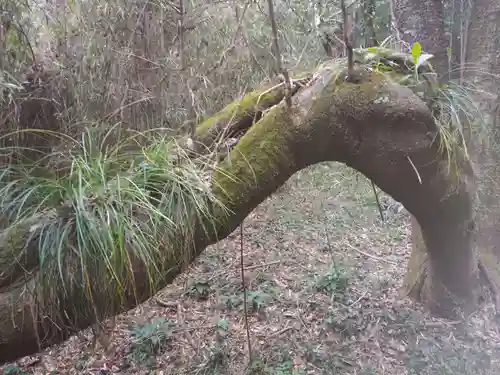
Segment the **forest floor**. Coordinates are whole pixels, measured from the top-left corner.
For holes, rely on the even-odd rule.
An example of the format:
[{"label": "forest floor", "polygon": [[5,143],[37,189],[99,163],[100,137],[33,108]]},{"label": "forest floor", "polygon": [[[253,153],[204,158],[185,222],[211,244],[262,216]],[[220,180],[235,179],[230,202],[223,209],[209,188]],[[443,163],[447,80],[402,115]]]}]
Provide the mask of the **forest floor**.
[{"label": "forest floor", "polygon": [[90,329],[39,356],[26,358],[4,369],[2,373],[47,374],[226,374],[230,375],[375,374],[423,374],[500,374],[500,335],[492,304],[486,304],[465,323],[453,322],[432,318],[417,305],[401,294],[401,286],[409,255],[409,237],[408,216],[398,203],[380,193],[386,221],[381,221],[372,187],[366,179],[340,164],[324,163],[299,172],[282,188],[258,207],[243,223],[243,244],[252,362],[250,366],[240,267],[240,229],[236,230],[229,238],[206,250],[188,272],[177,278],[175,283],[141,306],[117,318],[107,353],[99,345],[92,350]]}]

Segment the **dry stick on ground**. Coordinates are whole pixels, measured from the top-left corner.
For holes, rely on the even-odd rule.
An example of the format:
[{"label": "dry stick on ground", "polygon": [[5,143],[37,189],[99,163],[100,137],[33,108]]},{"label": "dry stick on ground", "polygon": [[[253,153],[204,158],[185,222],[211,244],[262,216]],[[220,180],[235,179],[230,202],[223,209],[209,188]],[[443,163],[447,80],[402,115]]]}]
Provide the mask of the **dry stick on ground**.
[{"label": "dry stick on ground", "polygon": [[397,263],[387,260],[383,258],[378,257],[365,252],[353,246],[348,243],[346,243],[346,245],[355,251],[359,253],[375,260],[380,261],[393,265],[397,265]]},{"label": "dry stick on ground", "polygon": [[291,91],[292,93],[290,78],[287,70],[283,68],[279,46],[278,39],[278,33],[276,21],[275,17],[273,0],[268,0],[269,16],[271,24],[273,35],[273,42],[274,46],[277,69],[283,76],[285,88],[285,100],[288,107],[290,108],[292,104],[291,101]]}]

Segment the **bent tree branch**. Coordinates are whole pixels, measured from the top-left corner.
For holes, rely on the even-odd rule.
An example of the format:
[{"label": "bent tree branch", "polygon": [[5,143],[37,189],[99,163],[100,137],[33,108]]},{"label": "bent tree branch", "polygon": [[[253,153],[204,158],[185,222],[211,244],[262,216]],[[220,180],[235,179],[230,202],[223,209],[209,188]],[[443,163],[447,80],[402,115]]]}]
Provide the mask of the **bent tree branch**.
[{"label": "bent tree branch", "polygon": [[[187,253],[187,263],[191,262],[208,246],[228,236],[247,215],[296,172],[310,165],[325,161],[340,161],[359,171],[402,204],[420,223],[430,259],[430,271],[421,290],[430,309],[442,315],[453,316],[457,307],[466,310],[471,306],[473,269],[470,228],[473,224],[471,214],[471,198],[465,174],[448,175],[446,154],[440,150],[440,132],[427,105],[413,91],[396,82],[406,76],[412,58],[399,55],[386,56],[402,69],[383,73],[365,66],[357,71],[358,83],[346,82],[346,65],[344,60],[333,61],[294,81],[291,110],[285,106],[283,85],[250,93],[240,101],[233,103],[197,127],[196,138],[198,144],[211,148],[222,137],[245,133],[212,175],[212,190],[229,210],[213,207],[211,214],[215,219],[210,226],[203,226],[201,222],[194,222],[194,248]],[[32,263],[38,252],[38,241],[29,241],[32,225],[15,229],[16,238],[24,238],[25,242],[14,241],[4,232],[0,246],[0,363],[13,360],[66,340],[70,335],[93,324],[97,315],[102,319],[127,311],[152,296],[158,290],[152,288],[145,265],[140,259],[133,259],[133,277],[122,280],[123,294],[111,302],[96,288],[92,302],[84,294],[67,286],[50,295],[37,282],[40,268]],[[186,266],[177,257],[166,258],[165,269],[169,269],[156,287],[162,288],[171,282]],[[83,313],[92,307],[100,309],[96,314]],[[13,253],[18,266],[12,266]],[[178,249],[179,253],[186,254],[186,250]],[[466,167],[466,160],[458,159]],[[432,69],[426,65],[420,69]],[[69,280],[72,275],[63,275]]]}]

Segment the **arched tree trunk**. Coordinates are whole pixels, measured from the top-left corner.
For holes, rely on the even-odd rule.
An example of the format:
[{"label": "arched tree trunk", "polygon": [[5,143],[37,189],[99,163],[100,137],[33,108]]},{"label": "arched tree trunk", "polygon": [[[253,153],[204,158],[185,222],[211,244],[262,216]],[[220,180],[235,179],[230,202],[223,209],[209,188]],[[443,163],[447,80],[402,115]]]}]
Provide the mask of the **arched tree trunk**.
[{"label": "arched tree trunk", "polygon": [[[297,171],[316,163],[326,161],[339,161],[363,173],[383,190],[402,203],[420,224],[429,257],[429,273],[425,285],[425,300],[431,311],[444,316],[456,316],[458,310],[469,311],[473,305],[473,273],[471,192],[467,177],[468,163],[459,154],[453,155],[463,174],[448,176],[446,154],[440,151],[440,133],[428,106],[408,88],[394,82],[407,75],[394,72],[392,78],[373,69],[357,71],[358,83],[345,82],[345,64],[335,61],[322,67],[313,75],[295,81],[291,108],[286,107],[282,86],[249,94],[199,125],[196,134],[197,143],[209,146],[223,134],[231,136],[238,132],[246,132],[212,176],[211,190],[225,204],[227,211],[213,206],[211,214],[215,219],[210,226],[195,221],[193,249],[177,249],[191,263],[206,247],[228,236],[250,212]],[[36,225],[31,223],[10,233],[4,233],[0,243],[0,363],[36,352],[40,349],[60,342],[94,322],[97,317],[87,312],[98,306],[97,318],[102,319],[130,309],[156,293],[149,282],[144,263],[137,258],[133,259],[134,278],[122,280],[123,294],[108,302],[97,285],[94,291],[95,300],[91,301],[76,290],[61,290],[48,294],[37,282],[40,276],[36,264],[38,249],[36,241],[27,241]],[[187,265],[178,257],[165,257],[165,269],[169,269],[157,287],[161,288],[171,282]],[[85,284],[84,275],[72,274],[69,266],[63,276],[68,285]],[[398,55],[401,68],[411,64],[411,55],[402,61]],[[92,280],[93,286],[103,281]],[[106,284],[112,289],[118,286]]]}]

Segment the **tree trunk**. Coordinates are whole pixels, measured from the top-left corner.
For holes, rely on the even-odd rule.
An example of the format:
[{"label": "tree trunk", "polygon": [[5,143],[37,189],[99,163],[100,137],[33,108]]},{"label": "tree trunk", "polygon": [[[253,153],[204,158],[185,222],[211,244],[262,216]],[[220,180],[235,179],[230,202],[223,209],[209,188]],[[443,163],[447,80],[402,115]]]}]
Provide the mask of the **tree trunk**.
[{"label": "tree trunk", "polygon": [[473,155],[477,173],[479,202],[476,212],[478,228],[477,233],[477,245],[482,262],[487,270],[495,288],[500,287],[500,204],[498,199],[500,192],[500,83],[498,79],[500,72],[500,3],[495,0],[476,0],[472,2],[471,17],[468,29],[466,57],[467,66],[473,66],[472,73],[465,72],[465,78],[473,83],[477,90],[476,101],[484,118],[482,119],[488,128],[487,140],[483,138],[483,142],[477,142],[478,136],[473,138],[477,141],[472,145],[477,151]]},{"label": "tree trunk", "polygon": [[[499,116],[497,104],[500,92],[498,82],[491,77],[500,74],[500,66],[497,57],[500,52],[500,30],[498,18],[499,7],[497,2],[492,0],[475,1],[471,11],[472,17],[467,29],[462,28],[461,35],[454,35],[455,39],[468,37],[467,43],[458,43],[456,39],[453,44],[457,50],[453,52],[457,60],[465,54],[457,49],[460,45],[467,46],[466,54],[468,66],[474,66],[473,73],[453,74],[455,78],[465,77],[472,80],[477,91],[493,93],[493,97],[482,94],[477,95],[476,101],[486,115],[487,126],[493,129],[493,134],[489,137],[494,143],[487,144],[479,141],[485,134],[481,131],[477,132],[478,124],[473,124],[472,133],[465,129],[470,154],[475,165],[474,176],[479,203],[475,209],[476,225],[474,237],[482,279],[487,283],[495,303],[498,304],[497,290],[500,283],[500,272],[498,271],[500,262],[500,206],[497,198],[500,191],[500,156],[495,145],[499,140],[497,127]],[[412,251],[404,284],[405,291],[412,297],[421,301],[426,299],[429,269],[428,255],[419,225],[415,218],[411,216],[412,240]],[[430,44],[428,52],[433,53],[442,47]],[[455,11],[462,9],[463,4],[455,0]],[[454,24],[463,25],[461,20],[456,19]],[[462,17],[464,12],[455,14],[455,17]],[[467,119],[462,118],[466,127]],[[429,12],[424,15],[428,17]]]},{"label": "tree trunk", "polygon": [[[432,61],[441,82],[447,81],[448,62],[447,49],[449,44],[444,31],[444,6],[442,0],[394,0],[394,15],[396,19],[396,25],[404,41],[411,45],[416,42],[420,43],[424,51],[434,55]],[[417,220],[410,213],[411,235],[412,250],[403,286],[405,294],[418,301],[429,303],[429,299],[433,288],[442,288],[437,283],[442,275],[437,274],[441,272],[447,273],[452,267],[450,263],[450,269],[444,269],[440,271],[432,265],[431,255],[427,250],[422,230]],[[465,272],[475,274],[477,270],[473,256],[467,253],[465,259],[457,259],[459,256],[457,251],[455,260],[459,263],[458,267],[464,267]],[[465,285],[455,286],[466,289],[470,287]],[[457,242],[456,246],[461,247]],[[473,235],[469,233],[467,237]],[[468,232],[470,230],[463,228]]]},{"label": "tree trunk", "polygon": [[[465,172],[452,179],[447,173],[446,155],[439,150],[440,134],[428,106],[412,91],[395,83],[397,79],[408,75],[408,71],[394,72],[391,79],[376,70],[355,72],[360,80],[356,83],[344,82],[345,66],[334,61],[302,80],[295,80],[292,108],[285,107],[283,87],[279,85],[270,90],[252,92],[199,125],[196,134],[196,141],[209,147],[223,134],[229,136],[242,131],[246,132],[212,176],[212,191],[224,203],[226,210],[212,206],[212,226],[193,221],[194,235],[193,249],[180,249],[173,255],[184,255],[190,263],[208,246],[228,236],[250,212],[297,171],[316,163],[326,161],[339,161],[361,172],[386,192],[404,205],[420,224],[429,257],[429,267],[427,303],[432,311],[444,316],[456,316],[456,309],[470,309],[472,299],[472,227],[471,193],[467,179],[468,163],[457,154],[456,159]],[[156,293],[149,282],[147,269],[141,259],[133,258],[134,278],[122,279],[120,285],[109,285],[109,279],[89,281],[68,265],[63,276],[65,285],[101,285],[125,291],[111,302],[98,286],[93,291],[95,299],[91,300],[76,289],[52,290],[50,294],[39,285],[40,275],[32,256],[38,253],[38,241],[30,241],[35,226],[31,223],[12,231],[3,233],[0,243],[0,363],[18,358],[63,341],[76,332],[92,324],[97,320],[116,315],[137,305]],[[187,265],[177,256],[165,256],[164,269],[169,269],[156,287],[162,288],[172,281]],[[408,55],[400,67],[411,66],[412,57]],[[100,310],[94,315],[87,313],[97,306]],[[14,268],[13,257],[21,266]]]}]

